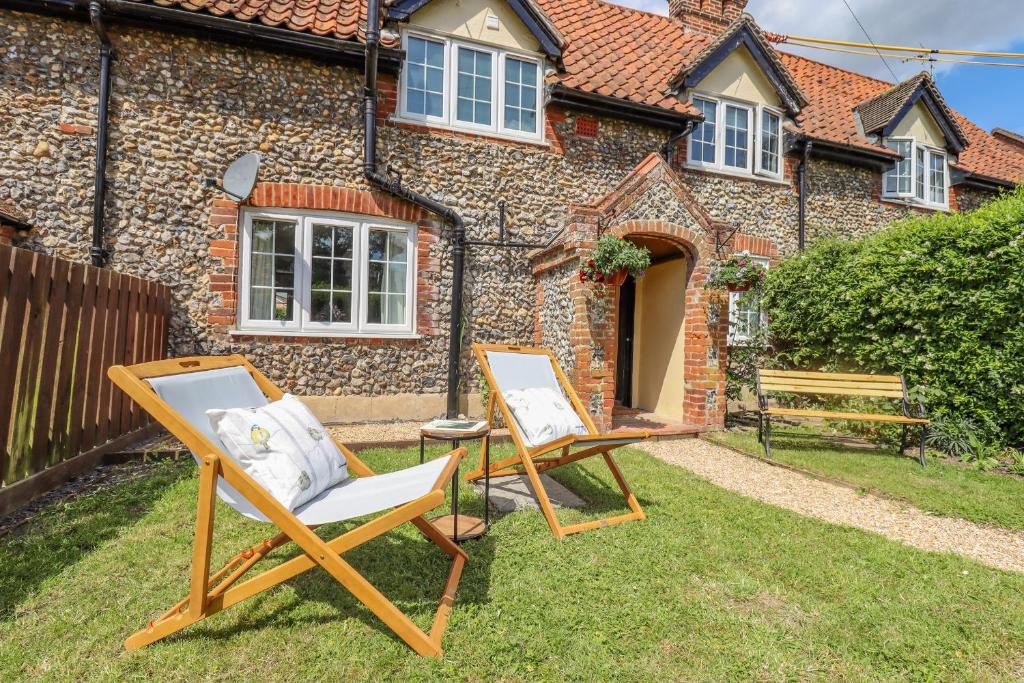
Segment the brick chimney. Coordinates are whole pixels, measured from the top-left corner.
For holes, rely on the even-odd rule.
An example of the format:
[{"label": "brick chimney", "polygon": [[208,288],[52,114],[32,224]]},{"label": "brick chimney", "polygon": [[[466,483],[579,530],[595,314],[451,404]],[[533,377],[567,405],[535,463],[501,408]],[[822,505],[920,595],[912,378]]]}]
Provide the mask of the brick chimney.
[{"label": "brick chimney", "polygon": [[669,14],[683,23],[688,32],[700,33],[713,36],[717,36],[730,24],[741,16],[747,4],[747,0],[669,0]]}]

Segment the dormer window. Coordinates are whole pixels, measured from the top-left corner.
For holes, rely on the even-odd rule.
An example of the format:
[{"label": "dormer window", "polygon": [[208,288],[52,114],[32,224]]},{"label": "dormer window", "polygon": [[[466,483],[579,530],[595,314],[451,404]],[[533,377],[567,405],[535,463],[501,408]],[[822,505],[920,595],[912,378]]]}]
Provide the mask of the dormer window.
[{"label": "dormer window", "polygon": [[884,175],[883,184],[883,196],[888,199],[899,199],[930,208],[943,209],[948,208],[948,165],[946,153],[939,149],[925,145],[912,138],[888,139],[885,145],[902,156]]},{"label": "dormer window", "polygon": [[407,58],[401,79],[399,119],[453,129],[538,142],[543,141],[542,90],[543,63],[540,58],[501,48],[417,32],[407,32],[403,38]]},{"label": "dormer window", "polygon": [[782,178],[781,149],[781,131],[782,117],[780,113],[766,106],[695,94],[692,100],[693,105],[704,115],[704,121],[695,127],[689,139],[688,161],[690,166],[740,175],[759,175],[777,179]]}]

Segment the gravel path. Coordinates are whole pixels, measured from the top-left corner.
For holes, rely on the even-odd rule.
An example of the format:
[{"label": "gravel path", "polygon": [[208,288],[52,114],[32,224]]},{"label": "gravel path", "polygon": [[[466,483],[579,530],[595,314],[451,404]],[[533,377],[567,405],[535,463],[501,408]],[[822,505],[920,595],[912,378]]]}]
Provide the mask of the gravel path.
[{"label": "gravel path", "polygon": [[980,525],[963,519],[932,515],[907,504],[868,494],[859,493],[851,488],[823,481],[761,462],[700,439],[646,443],[640,448],[665,461],[685,468],[721,487],[762,502],[832,523],[850,526],[873,532],[926,551],[957,553],[998,569],[1024,572],[1024,533]]}]

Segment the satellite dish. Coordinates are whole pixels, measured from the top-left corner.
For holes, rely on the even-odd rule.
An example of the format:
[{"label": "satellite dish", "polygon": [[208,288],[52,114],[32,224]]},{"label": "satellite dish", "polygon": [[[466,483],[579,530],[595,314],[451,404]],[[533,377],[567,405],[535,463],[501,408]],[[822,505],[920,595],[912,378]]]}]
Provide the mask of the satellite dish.
[{"label": "satellite dish", "polygon": [[258,154],[248,153],[231,163],[226,170],[223,177],[223,185],[220,189],[237,201],[242,202],[249,198],[254,189],[260,166],[260,158]]}]

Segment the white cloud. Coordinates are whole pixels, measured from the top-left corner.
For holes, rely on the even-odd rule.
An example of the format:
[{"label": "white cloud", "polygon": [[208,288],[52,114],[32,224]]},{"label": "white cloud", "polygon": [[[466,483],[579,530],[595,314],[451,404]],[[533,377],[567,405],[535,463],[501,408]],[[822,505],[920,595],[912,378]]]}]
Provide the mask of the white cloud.
[{"label": "white cloud", "polygon": [[[1015,41],[1024,40],[1024,22],[1021,18],[1021,0],[898,0],[846,0],[876,43],[952,49],[985,50],[1005,50]],[[747,9],[765,30],[788,34],[862,42],[868,41],[842,0],[750,0]],[[842,67],[888,80],[893,77],[877,56],[866,57],[815,50],[784,48]],[[889,58],[888,64],[901,80],[928,67],[926,62],[906,62]],[[612,0],[617,3],[663,14],[667,13],[667,0]],[[936,72],[948,70],[955,64],[936,64]]]}]

